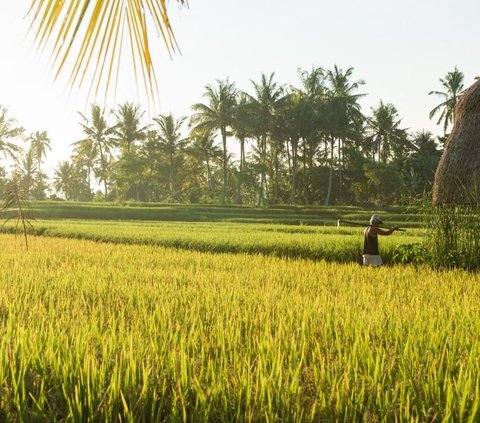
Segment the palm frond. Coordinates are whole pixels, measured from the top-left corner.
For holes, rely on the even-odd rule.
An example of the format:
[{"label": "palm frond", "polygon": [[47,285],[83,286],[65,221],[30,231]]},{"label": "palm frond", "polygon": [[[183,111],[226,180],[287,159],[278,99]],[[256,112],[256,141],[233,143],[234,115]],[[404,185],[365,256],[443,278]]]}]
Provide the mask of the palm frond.
[{"label": "palm frond", "polygon": [[[132,65],[137,80],[141,77],[146,92],[153,100],[157,87],[156,76],[152,58],[149,29],[156,31],[161,37],[170,56],[179,50],[169,18],[167,0],[118,0],[114,1],[94,0],[31,0],[28,14],[31,18],[31,28],[35,33],[35,44],[39,49],[50,48],[52,65],[56,79],[70,65],[69,86],[83,85],[85,79],[90,78],[90,92],[98,93],[101,87],[105,87],[105,92],[109,91],[111,81],[118,77],[124,38],[128,41],[131,52]],[[188,0],[176,0],[181,6],[188,6]]]}]

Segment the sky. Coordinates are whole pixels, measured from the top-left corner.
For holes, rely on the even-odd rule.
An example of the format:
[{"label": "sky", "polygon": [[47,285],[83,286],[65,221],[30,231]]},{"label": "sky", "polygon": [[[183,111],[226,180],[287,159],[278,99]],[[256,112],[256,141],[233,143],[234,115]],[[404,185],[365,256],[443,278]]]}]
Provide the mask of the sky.
[{"label": "sky", "polygon": [[[262,73],[274,72],[277,83],[298,85],[298,70],[320,66],[329,69],[336,65],[344,69],[354,67],[353,79],[366,81],[359,91],[368,94],[360,102],[366,114],[381,101],[395,105],[402,120],[402,126],[413,132],[425,129],[439,135],[442,129],[427,117],[430,111],[441,99],[427,94],[432,90],[442,90],[439,80],[456,66],[465,74],[465,87],[469,86],[480,73],[480,57],[478,48],[480,39],[480,2],[476,0],[250,0],[190,0],[190,8],[182,8],[170,0],[170,15],[172,24],[181,52],[170,58],[159,39],[152,47],[159,85],[159,101],[157,107],[150,106],[141,91],[137,92],[130,68],[123,69],[117,92],[108,96],[107,110],[124,101],[134,101],[146,110],[146,122],[158,114],[190,115],[192,104],[203,101],[204,87],[228,76],[242,90],[251,91],[251,80],[259,81]],[[88,86],[69,90],[64,79],[54,81],[47,52],[40,52],[33,46],[33,36],[29,31],[30,21],[25,16],[30,0],[0,0],[0,102],[28,133],[46,130],[51,138],[53,150],[47,157],[47,168],[53,169],[59,161],[68,159],[71,152],[70,144],[82,138],[79,112],[87,114],[93,101],[103,102],[103,95],[98,99],[87,96]]]}]

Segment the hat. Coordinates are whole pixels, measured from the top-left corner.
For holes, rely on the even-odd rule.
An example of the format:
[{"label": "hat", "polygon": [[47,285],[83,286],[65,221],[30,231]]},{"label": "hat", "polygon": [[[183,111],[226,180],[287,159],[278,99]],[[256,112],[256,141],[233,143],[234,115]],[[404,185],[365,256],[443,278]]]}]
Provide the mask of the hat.
[{"label": "hat", "polygon": [[370,220],[370,224],[376,224],[374,223],[383,224],[383,221],[382,221],[380,216],[376,214],[375,214],[371,216]]}]

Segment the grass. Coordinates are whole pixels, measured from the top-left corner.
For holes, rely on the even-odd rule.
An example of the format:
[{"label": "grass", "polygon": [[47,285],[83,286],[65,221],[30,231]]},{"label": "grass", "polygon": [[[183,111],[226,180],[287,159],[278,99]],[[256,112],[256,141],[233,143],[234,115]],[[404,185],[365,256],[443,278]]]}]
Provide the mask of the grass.
[{"label": "grass", "polygon": [[408,266],[364,270],[356,265],[246,254],[216,254],[171,249],[152,245],[105,244],[82,240],[34,237],[29,252],[18,250],[13,235],[0,235],[0,390],[0,413],[5,421],[365,421],[479,421],[480,392],[480,290],[476,278],[464,271],[440,271]]},{"label": "grass", "polygon": [[341,218],[366,223],[374,212],[389,216],[389,222],[393,224],[401,224],[411,228],[421,225],[422,219],[418,209],[395,206],[380,210],[373,210],[351,206],[334,206],[330,207],[316,206],[298,206],[280,205],[265,207],[255,207],[236,205],[184,205],[157,203],[128,203],[124,204],[108,203],[89,203],[46,201],[35,201],[31,203],[33,216],[38,219],[73,219],[165,221],[218,222],[249,223],[303,225],[331,225]]},{"label": "grass", "polygon": [[[301,258],[342,262],[361,262],[362,241],[362,228],[343,227],[339,230],[334,226],[300,226],[269,224],[252,224],[221,222],[166,222],[79,220],[40,220],[35,223],[36,233],[49,236],[96,240],[104,242],[153,245],[198,251],[220,253],[256,253],[281,257]],[[421,239],[422,230],[410,230],[405,233],[398,232],[390,237],[383,237],[380,241],[382,255],[386,263],[392,263],[396,245],[416,242]],[[13,231],[13,224],[5,229]]]},{"label": "grass", "polygon": [[429,207],[426,222],[428,228],[425,246],[430,259],[431,264],[437,267],[447,267],[462,268],[480,271],[480,204],[477,200],[477,204],[465,205],[441,205]]}]

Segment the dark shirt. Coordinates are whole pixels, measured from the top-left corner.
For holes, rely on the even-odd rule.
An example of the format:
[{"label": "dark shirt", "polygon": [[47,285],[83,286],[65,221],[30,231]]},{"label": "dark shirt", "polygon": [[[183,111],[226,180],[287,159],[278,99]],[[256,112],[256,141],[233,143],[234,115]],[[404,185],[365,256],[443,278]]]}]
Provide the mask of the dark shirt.
[{"label": "dark shirt", "polygon": [[364,231],[364,241],[363,254],[374,255],[379,255],[378,241],[378,237],[376,233],[372,234],[371,227],[367,227]]},{"label": "dark shirt", "polygon": [[379,255],[378,238],[377,234],[384,235],[389,235],[395,230],[393,229],[383,230],[376,226],[368,226],[364,231],[364,241],[363,254],[374,255]]}]

